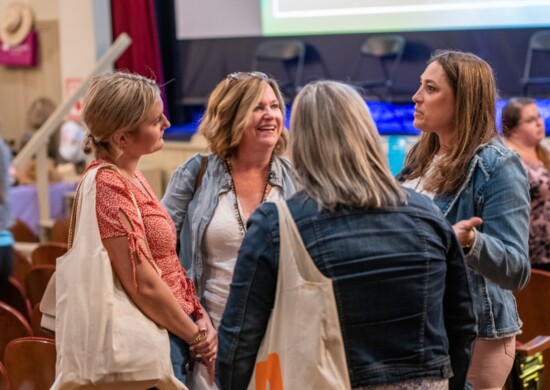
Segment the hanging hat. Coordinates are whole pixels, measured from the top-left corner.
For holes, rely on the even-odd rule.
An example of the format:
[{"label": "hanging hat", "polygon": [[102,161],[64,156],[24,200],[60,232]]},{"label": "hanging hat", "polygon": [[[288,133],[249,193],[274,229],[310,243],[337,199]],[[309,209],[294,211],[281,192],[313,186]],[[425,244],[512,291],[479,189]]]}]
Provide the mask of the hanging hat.
[{"label": "hanging hat", "polygon": [[30,6],[26,4],[18,2],[14,2],[9,4],[3,13],[0,20],[0,40],[5,44],[9,46],[16,46],[23,42],[24,40],[32,30],[34,22],[33,12]]}]

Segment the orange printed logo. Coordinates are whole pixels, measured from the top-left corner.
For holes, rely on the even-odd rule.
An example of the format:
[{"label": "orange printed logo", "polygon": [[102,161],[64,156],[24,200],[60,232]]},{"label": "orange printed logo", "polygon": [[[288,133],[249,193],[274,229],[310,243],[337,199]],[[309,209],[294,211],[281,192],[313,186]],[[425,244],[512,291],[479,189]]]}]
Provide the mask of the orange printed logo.
[{"label": "orange printed logo", "polygon": [[[261,361],[256,363],[256,390],[283,390],[283,385],[281,369],[278,353],[269,353],[266,361]],[[267,385],[269,382],[269,388]]]}]

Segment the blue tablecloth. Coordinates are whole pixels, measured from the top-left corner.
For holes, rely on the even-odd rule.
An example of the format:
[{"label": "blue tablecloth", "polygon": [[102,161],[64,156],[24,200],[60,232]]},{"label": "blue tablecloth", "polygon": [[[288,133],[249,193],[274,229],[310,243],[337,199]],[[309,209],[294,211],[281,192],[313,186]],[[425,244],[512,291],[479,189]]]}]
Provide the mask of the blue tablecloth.
[{"label": "blue tablecloth", "polygon": [[[39,220],[38,197],[35,185],[21,185],[10,188],[9,199],[11,206],[14,219],[19,219],[23,221],[39,236],[40,231]],[[59,182],[49,186],[50,215],[53,220],[65,216],[65,195],[69,192],[76,190],[76,183]]]}]

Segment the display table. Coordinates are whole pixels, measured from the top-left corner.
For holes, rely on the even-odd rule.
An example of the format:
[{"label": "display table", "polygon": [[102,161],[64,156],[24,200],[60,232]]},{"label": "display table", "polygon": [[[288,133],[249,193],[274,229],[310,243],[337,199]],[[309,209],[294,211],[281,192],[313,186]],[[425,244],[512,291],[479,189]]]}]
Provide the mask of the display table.
[{"label": "display table", "polygon": [[[21,185],[10,188],[9,199],[11,206],[14,219],[19,219],[26,223],[38,237],[40,235],[38,199],[37,193],[35,185]],[[49,186],[50,215],[53,220],[66,216],[65,198],[76,190],[76,183],[59,182]]]}]

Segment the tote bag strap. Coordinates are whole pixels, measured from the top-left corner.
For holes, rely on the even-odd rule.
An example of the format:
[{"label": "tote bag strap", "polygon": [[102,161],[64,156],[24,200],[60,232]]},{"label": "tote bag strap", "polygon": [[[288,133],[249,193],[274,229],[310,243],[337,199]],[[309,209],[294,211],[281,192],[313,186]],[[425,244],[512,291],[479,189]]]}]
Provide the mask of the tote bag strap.
[{"label": "tote bag strap", "polygon": [[[82,203],[81,194],[84,182],[88,179],[89,175],[94,172],[94,179],[95,181],[95,176],[100,169],[110,169],[118,173],[127,187],[135,207],[141,223],[143,224],[143,221],[141,213],[134,195],[130,187],[130,184],[124,175],[120,171],[120,170],[116,165],[108,163],[103,163],[86,173],[86,175],[80,182],[77,188],[75,198],[71,212],[68,242],[68,250],[72,247],[74,240],[76,230],[76,226]],[[146,242],[147,248],[149,244]]]},{"label": "tote bag strap", "polygon": [[[325,276],[320,272],[308,253],[298,229],[287,205],[286,201],[280,200],[275,202],[278,210],[279,219],[280,241],[280,259],[278,283],[286,280],[293,279],[297,277],[310,282],[322,283],[331,282],[331,279]],[[283,269],[287,269],[288,272],[281,273],[281,267],[283,261],[286,265]],[[291,251],[293,255],[282,256],[282,252]],[[298,272],[292,272],[293,269]],[[302,261],[297,260],[302,259]]]}]

